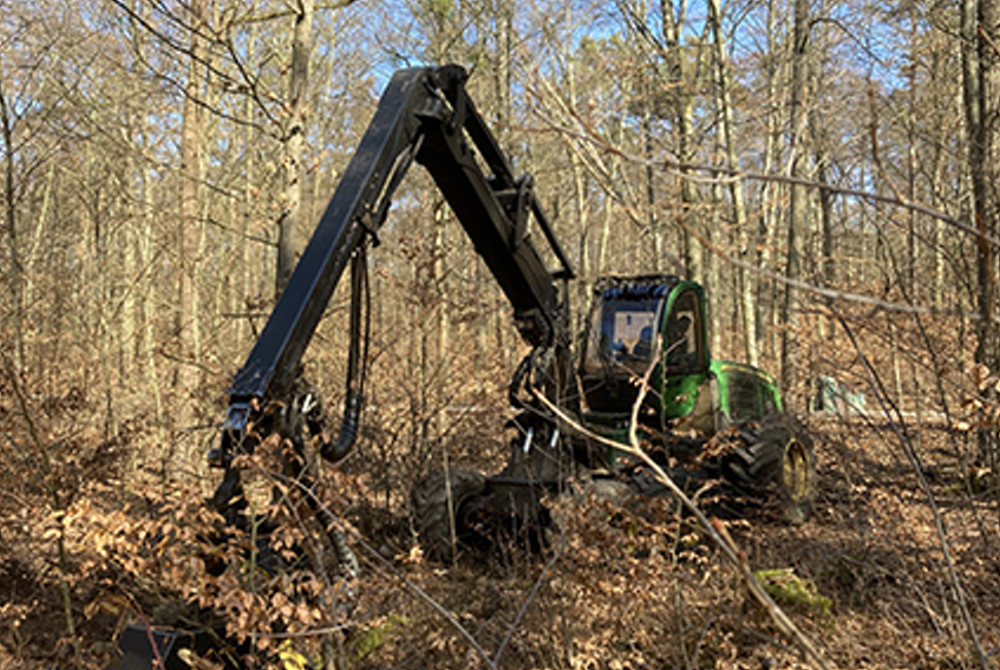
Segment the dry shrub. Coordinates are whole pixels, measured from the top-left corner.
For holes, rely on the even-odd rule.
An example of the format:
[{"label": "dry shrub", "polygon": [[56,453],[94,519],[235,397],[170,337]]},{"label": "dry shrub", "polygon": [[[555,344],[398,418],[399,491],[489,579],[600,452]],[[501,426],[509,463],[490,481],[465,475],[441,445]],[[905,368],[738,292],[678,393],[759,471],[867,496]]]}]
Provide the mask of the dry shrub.
[{"label": "dry shrub", "polygon": [[[292,636],[306,628],[331,628],[343,623],[347,586],[324,552],[324,532],[302,514],[301,493],[294,484],[275,476],[274,442],[243,460],[240,466],[283,494],[273,504],[266,495],[250,519],[249,533],[229,526],[206,503],[202,481],[163,477],[155,470],[130,467],[129,456],[148,436],[122,430],[114,440],[98,440],[85,422],[92,417],[84,401],[69,393],[66,398],[24,397],[15,409],[4,405],[0,417],[8,441],[20,447],[16,458],[4,459],[6,490],[0,505],[0,577],[6,589],[0,611],[0,667],[22,667],[39,663],[83,667],[105,667],[114,635],[128,622],[176,625],[188,628],[214,627],[232,643],[234,655],[265,651],[264,665],[281,639],[269,637],[277,632]],[[309,656],[322,657],[326,638],[306,635],[296,647]]]}]

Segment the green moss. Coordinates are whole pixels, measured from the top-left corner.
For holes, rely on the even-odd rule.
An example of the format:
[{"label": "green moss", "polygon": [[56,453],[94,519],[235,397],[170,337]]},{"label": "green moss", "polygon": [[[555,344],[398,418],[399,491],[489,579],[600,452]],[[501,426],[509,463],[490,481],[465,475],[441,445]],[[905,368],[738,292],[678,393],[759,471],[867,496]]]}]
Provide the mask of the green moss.
[{"label": "green moss", "polygon": [[356,645],[355,656],[357,660],[361,660],[367,657],[382,647],[385,643],[388,636],[395,627],[408,624],[410,620],[406,616],[391,614],[384,624],[370,628]]},{"label": "green moss", "polygon": [[967,473],[966,476],[944,487],[946,493],[954,495],[964,495],[968,493],[974,495],[978,495],[986,493],[995,489],[1000,482],[1000,478],[989,470],[984,468],[977,468]]},{"label": "green moss", "polygon": [[830,598],[820,595],[813,581],[797,576],[792,568],[782,568],[754,571],[754,576],[774,600],[779,605],[803,611],[816,611],[828,617],[831,613],[831,603]]}]

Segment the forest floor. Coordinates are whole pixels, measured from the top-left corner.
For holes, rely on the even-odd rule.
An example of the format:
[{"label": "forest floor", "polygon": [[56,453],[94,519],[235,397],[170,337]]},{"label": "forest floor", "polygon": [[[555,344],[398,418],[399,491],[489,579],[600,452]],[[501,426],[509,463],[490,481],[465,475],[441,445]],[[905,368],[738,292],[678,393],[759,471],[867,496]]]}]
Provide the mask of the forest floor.
[{"label": "forest floor", "polygon": [[[481,561],[468,556],[448,565],[428,562],[412,544],[407,520],[354,510],[346,514],[365,535],[366,545],[356,547],[365,573],[356,588],[348,626],[339,637],[344,668],[689,668],[756,669],[811,667],[744,590],[735,571],[688,520],[679,518],[673,502],[661,498],[618,507],[598,500],[556,504],[565,534],[555,547],[543,553],[507,552]],[[955,453],[962,453],[965,437],[937,425],[909,429],[931,498],[926,493],[895,432],[863,418],[812,417],[808,423],[816,442],[819,487],[814,516],[802,526],[788,526],[769,504],[746,510],[744,519],[728,521],[730,533],[778,602],[821,652],[830,668],[983,668],[976,646],[988,656],[987,667],[1000,667],[1000,507],[995,482],[963,476]],[[100,553],[85,549],[96,531],[81,530],[60,559],[50,520],[35,518],[12,491],[0,509],[0,668],[68,667],[74,638],[81,658],[98,667],[126,606],[107,595],[117,576],[100,565]],[[364,474],[338,473],[340,487],[364,487]],[[936,514],[947,537],[947,557],[938,530]],[[86,529],[86,515],[80,515],[72,527]],[[67,630],[67,619],[75,620],[72,638]]]},{"label": "forest floor", "polygon": [[[958,578],[979,644],[996,668],[1000,650],[1000,563],[996,491],[977,485],[972,497],[953,457],[955,437],[939,425],[911,432],[925,458],[921,468],[934,498],[931,504],[892,430],[857,417],[850,421],[815,418],[810,424],[817,443],[819,486],[815,515],[797,528],[781,522],[776,509],[747,510],[747,519],[729,522],[732,536],[770,591],[823,654],[831,668],[982,668],[953,584]],[[741,587],[734,570],[688,526],[649,522],[669,511],[664,507],[625,512],[596,503],[573,518],[563,555],[524,566],[465,565],[408,571],[408,576],[459,619],[492,658],[503,647],[499,668],[786,668],[809,667]],[[418,607],[421,613],[380,620],[387,630],[363,667],[472,667],[477,654],[445,621]],[[936,526],[935,507],[945,530],[955,577],[950,574]],[[398,612],[412,612],[403,601],[395,603]]]}]

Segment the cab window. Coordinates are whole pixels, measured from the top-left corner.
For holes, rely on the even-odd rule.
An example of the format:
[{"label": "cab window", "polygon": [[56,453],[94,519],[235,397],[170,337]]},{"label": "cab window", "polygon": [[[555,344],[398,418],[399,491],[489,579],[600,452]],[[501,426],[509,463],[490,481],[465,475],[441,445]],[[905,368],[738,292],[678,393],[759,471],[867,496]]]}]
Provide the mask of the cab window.
[{"label": "cab window", "polygon": [[662,301],[658,299],[619,298],[603,299],[593,312],[584,365],[585,372],[598,373],[608,367],[621,369],[642,375],[651,363],[660,308]]},{"label": "cab window", "polygon": [[673,375],[695,372],[701,369],[704,358],[700,349],[703,341],[703,327],[698,294],[693,290],[686,290],[678,296],[668,317],[665,330],[665,340],[666,374]]}]

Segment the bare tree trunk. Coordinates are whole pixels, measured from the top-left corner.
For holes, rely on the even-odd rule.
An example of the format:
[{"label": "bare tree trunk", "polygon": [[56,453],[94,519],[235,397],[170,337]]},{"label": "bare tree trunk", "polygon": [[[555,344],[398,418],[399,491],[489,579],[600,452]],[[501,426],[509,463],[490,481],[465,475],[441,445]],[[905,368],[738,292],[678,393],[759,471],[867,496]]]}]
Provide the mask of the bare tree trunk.
[{"label": "bare tree trunk", "polygon": [[[56,169],[56,165],[54,161],[49,168],[39,213],[35,218],[35,228],[32,235],[32,241],[25,260],[24,289],[24,316],[26,321],[30,323],[34,321],[33,316],[35,301],[35,289],[36,265],[41,250],[52,201],[52,190]],[[38,371],[43,369],[44,362],[42,358],[37,335],[39,329],[36,324],[31,330],[35,335],[35,342],[33,348],[30,342],[25,342],[26,349],[35,349],[35,366]],[[41,315],[37,315],[36,319],[42,319]]]},{"label": "bare tree trunk", "polygon": [[[1000,371],[1000,332],[994,321],[996,311],[998,270],[996,249],[985,236],[996,237],[1000,229],[1000,51],[1000,0],[980,0],[980,29],[982,33],[979,43],[980,73],[982,79],[983,167],[982,171],[984,200],[981,220],[977,216],[977,225],[984,236],[979,238],[978,258],[980,330],[976,355],[978,361],[995,373]],[[995,427],[985,432],[981,446],[987,446],[987,455],[992,468],[997,471],[1000,459],[998,452],[1000,440]],[[991,399],[997,403],[996,387],[991,392]]]},{"label": "bare tree trunk", "polygon": [[434,303],[437,314],[437,349],[435,353],[441,365],[445,367],[443,377],[448,378],[447,370],[450,358],[450,329],[451,324],[447,300],[440,297],[447,294],[446,287],[448,269],[446,261],[447,251],[447,236],[448,206],[443,200],[439,200],[433,205],[432,264],[432,281],[429,288],[439,297]]},{"label": "bare tree trunk", "polygon": [[[981,235],[977,240],[977,308],[980,318],[977,334],[976,362],[995,372],[1000,368],[1000,336],[992,321],[995,310],[996,258],[991,244],[986,238],[1000,231],[1000,193],[997,189],[997,180],[1000,176],[1000,58],[996,48],[1000,41],[1000,2],[993,0],[964,0],[962,6],[963,62],[963,80],[965,96],[965,110],[968,136],[970,176],[973,188],[975,226]],[[998,464],[998,436],[995,428],[982,428],[979,433],[979,458],[996,471]],[[994,392],[991,399],[997,400]]]},{"label": "bare tree trunk", "polygon": [[[934,155],[930,189],[932,195],[931,206],[944,211],[945,207],[943,193],[948,154],[945,148],[945,139],[950,134],[949,123],[955,118],[961,118],[961,95],[950,98],[948,102],[953,104],[944,105],[936,113],[936,128],[938,141],[934,142]],[[937,218],[934,222],[934,307],[940,309],[944,304],[945,272],[945,254],[942,248],[945,242],[944,221]],[[932,60],[931,71],[932,82],[941,82],[950,75],[944,65],[944,59],[935,51],[935,56]]]},{"label": "bare tree trunk", "polygon": [[[240,314],[244,310],[250,311],[250,297],[257,296],[260,289],[260,283],[255,281],[255,269],[264,265],[256,261],[251,226],[257,206],[259,191],[256,182],[256,155],[254,144],[257,132],[253,126],[255,103],[252,96],[246,96],[243,109],[243,114],[246,125],[244,131],[244,143],[243,190],[242,197],[243,203],[240,246],[242,263],[238,294],[239,299],[235,311]],[[258,26],[257,22],[250,22],[246,39],[246,58],[251,59],[256,58]],[[243,343],[248,339],[251,315],[240,319],[237,324],[237,342]]]},{"label": "bare tree trunk", "polygon": [[308,112],[308,89],[311,37],[315,0],[298,0],[295,5],[295,22],[293,32],[287,106],[288,122],[283,131],[283,175],[284,187],[278,224],[278,240],[276,282],[276,292],[281,293],[291,276],[296,260],[294,233],[301,217],[303,185],[305,172],[302,162],[306,119]]},{"label": "bare tree trunk", "polygon": [[[912,202],[917,202],[917,190],[916,186],[918,166],[917,151],[917,98],[918,92],[917,67],[909,67],[907,73],[908,90],[907,99],[907,113],[905,121],[906,129],[907,155],[906,171],[907,175],[907,198]],[[907,214],[907,291],[912,302],[917,303],[920,297],[920,284],[917,280],[917,267],[919,251],[917,244],[918,233],[917,228],[918,223],[916,211],[910,210]],[[909,17],[912,47],[915,51],[918,37],[917,21],[911,9]]]},{"label": "bare tree trunk", "polygon": [[643,245],[645,250],[643,264],[653,271],[658,271],[662,256],[662,246],[657,213],[656,209],[657,205],[655,179],[653,164],[652,114],[650,100],[652,96],[651,92],[645,91],[642,96],[645,101],[641,126],[642,155],[646,161],[644,173],[646,216],[646,224],[648,232],[648,243]]},{"label": "bare tree trunk", "polygon": [[[934,143],[934,152],[931,189],[932,197],[932,206],[943,211],[944,205],[942,197],[947,154],[943,140],[947,135],[947,121],[953,113],[956,117],[960,116],[959,110],[949,105],[943,112],[938,114],[937,137],[942,139]],[[946,257],[943,251],[945,240],[944,222],[937,218],[934,222],[933,235],[934,260],[933,281],[933,305],[939,309],[944,305],[945,275],[945,261]],[[932,73],[933,79],[938,82],[943,77],[941,64],[942,58],[935,58]]]},{"label": "bare tree trunk", "polygon": [[[733,136],[733,112],[731,96],[731,74],[727,57],[719,0],[710,0],[709,7],[711,18],[718,80],[717,84],[720,104],[719,119],[727,169],[739,168]],[[753,277],[749,269],[744,266],[737,269],[740,313],[744,335],[744,351],[746,359],[752,365],[759,365],[759,350],[757,344],[756,289]],[[747,264],[753,263],[752,251],[753,237],[748,221],[742,180],[737,179],[730,182],[730,193],[733,205],[733,221],[736,232],[739,258]]]},{"label": "bare tree trunk", "polygon": [[[602,222],[597,254],[595,276],[604,273],[607,268],[607,262],[611,237],[611,229],[613,222],[613,207],[614,203],[610,193],[605,192],[603,200]],[[619,115],[613,128],[614,141],[618,146],[622,145],[624,134],[624,115]],[[617,158],[613,158],[611,163],[614,167],[610,171],[613,176],[622,172],[621,165]]]},{"label": "bare tree trunk", "polygon": [[[792,176],[802,180],[808,177],[808,157],[806,133],[807,117],[807,89],[810,22],[809,13],[809,0],[795,0],[794,14],[791,117],[792,139]],[[799,393],[799,379],[802,363],[797,331],[800,309],[800,298],[797,291],[786,284],[781,319],[786,327],[782,337],[781,374],[782,386],[789,400]],[[786,277],[794,282],[801,278],[801,249],[800,232],[808,230],[809,209],[808,192],[805,186],[798,183],[791,186],[790,218],[788,223]]]},{"label": "bare tree trunk", "polygon": [[[661,1],[660,6],[664,45],[670,58],[668,65],[672,73],[670,82],[673,92],[677,159],[681,164],[694,163],[694,111],[696,84],[694,80],[696,69],[681,48],[682,28],[686,20],[686,0],[681,1],[675,12],[673,3]],[[683,241],[685,269],[688,279],[704,280],[703,251],[700,241],[692,234],[698,227],[694,211],[697,200],[697,190],[692,180],[682,177],[680,185],[681,201],[678,216]]]},{"label": "bare tree trunk", "polygon": [[[783,96],[777,84],[783,59],[779,58],[776,35],[778,10],[774,6],[774,0],[769,0],[767,15],[767,52],[773,57],[767,67],[767,103],[766,122],[767,128],[764,153],[764,174],[770,174],[780,162],[780,132],[782,113],[780,100]],[[763,241],[759,262],[761,267],[774,269],[776,253],[776,244],[779,221],[779,200],[780,188],[776,183],[768,182],[762,186],[761,201],[762,212],[759,236]],[[778,320],[778,287],[771,280],[767,285],[767,303],[756,305],[757,314],[767,314],[763,320],[767,326],[773,326]],[[763,333],[769,356],[775,357],[778,349],[777,329],[769,327]],[[762,300],[760,286],[758,282],[758,300]]]},{"label": "bare tree trunk", "polygon": [[[569,150],[568,155],[573,180],[574,198],[574,206],[579,226],[579,237],[580,259],[578,271],[578,293],[579,305],[586,305],[591,284],[596,273],[593,267],[590,249],[590,223],[588,214],[587,187],[587,180],[578,155]],[[580,324],[574,324],[575,328]]]},{"label": "bare tree trunk", "polygon": [[[574,207],[578,224],[579,236],[580,260],[578,270],[578,305],[583,306],[588,305],[590,286],[599,270],[593,267],[590,246],[590,223],[588,213],[587,179],[578,151],[566,150],[572,176],[574,199]],[[571,46],[568,41],[563,43],[564,52],[562,56],[566,69],[566,84],[568,104],[571,109],[577,109],[576,71]],[[580,319],[585,318],[579,309],[574,311],[573,318],[579,320],[572,325],[575,333],[581,328]],[[571,30],[571,9],[568,4],[565,11],[566,30]]]},{"label": "bare tree trunk", "polygon": [[16,210],[17,202],[14,179],[15,163],[13,132],[13,123],[7,101],[7,93],[0,79],[0,132],[2,136],[4,151],[4,187],[5,223],[10,261],[10,276],[9,289],[12,303],[13,327],[3,329],[12,334],[14,341],[15,366],[18,371],[23,370],[25,359],[23,331],[24,302],[23,295],[23,269],[20,259]]},{"label": "bare tree trunk", "polygon": [[[166,422],[160,375],[157,366],[155,309],[148,305],[156,305],[159,299],[159,284],[153,267],[155,258],[154,247],[155,231],[154,222],[155,200],[153,192],[153,180],[148,179],[148,171],[142,166],[139,182],[142,224],[139,239],[139,256],[141,265],[146,271],[141,282],[136,283],[145,299],[140,303],[142,328],[139,349],[145,360],[147,378],[146,383],[152,392],[155,409],[155,426],[160,444],[167,444],[167,439],[165,434]],[[133,459],[138,458],[138,452],[133,452]],[[130,465],[134,468],[137,460],[133,460]]]},{"label": "bare tree trunk", "polygon": [[[121,325],[118,339],[119,343],[119,360],[118,383],[123,386],[127,378],[131,377],[136,367],[135,361],[138,350],[139,308],[142,297],[137,288],[137,279],[140,272],[140,263],[138,243],[139,233],[138,226],[141,219],[141,202],[137,199],[125,202],[126,218],[129,223],[121,232],[122,238],[120,253],[122,261],[123,277],[122,275],[123,304],[121,310]],[[138,171],[134,154],[129,154],[125,161],[125,171],[126,179],[131,179]],[[135,142],[135,138],[130,138],[130,142]]]},{"label": "bare tree trunk", "polygon": [[[681,215],[683,222],[684,258],[688,278],[702,281],[704,273],[704,262],[702,244],[692,233],[698,230],[698,218],[695,212],[697,200],[697,191],[694,183],[689,179],[681,179]],[[678,111],[678,150],[679,158],[682,163],[693,163],[693,96],[682,91],[677,94],[682,98]]]},{"label": "bare tree trunk", "polygon": [[[197,303],[193,269],[196,259],[200,207],[201,163],[201,110],[198,101],[202,89],[203,65],[203,39],[200,33],[203,28],[205,12],[205,0],[192,0],[189,6],[192,24],[188,70],[182,114],[181,147],[181,181],[180,218],[176,239],[180,286],[175,325],[182,359],[195,360],[197,343],[192,327]],[[183,393],[192,392],[197,382],[196,368],[192,365],[181,362],[175,380]]]},{"label": "bare tree trunk", "polygon": [[[834,254],[834,241],[833,228],[834,224],[833,207],[833,196],[828,190],[821,190],[819,196],[820,202],[821,232],[820,267],[819,278],[823,286],[832,287],[835,281]],[[825,152],[817,157],[817,181],[822,184],[827,182],[827,156]],[[832,339],[835,333],[835,327],[832,317],[828,321],[820,316],[820,338],[825,336]]]}]

